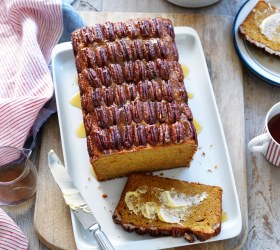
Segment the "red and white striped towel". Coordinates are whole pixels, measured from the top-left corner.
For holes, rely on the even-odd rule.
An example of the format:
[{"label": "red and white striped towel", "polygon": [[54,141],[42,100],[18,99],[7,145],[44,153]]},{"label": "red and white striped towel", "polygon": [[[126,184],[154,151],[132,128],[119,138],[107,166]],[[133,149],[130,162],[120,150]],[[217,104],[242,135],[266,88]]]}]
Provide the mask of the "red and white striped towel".
[{"label": "red and white striped towel", "polygon": [[27,249],[28,247],[28,241],[24,234],[22,232],[12,219],[0,208],[0,249],[3,250],[20,250]]},{"label": "red and white striped towel", "polygon": [[52,49],[56,44],[61,35],[63,28],[63,23],[61,5],[60,0],[4,0],[0,2],[0,104],[0,145],[8,145],[18,147],[22,147],[35,120],[41,108],[53,96],[53,85],[51,75],[48,68]]},{"label": "red and white striped towel", "polygon": [[[7,146],[22,147],[28,136],[30,130],[40,110],[43,106],[53,95],[53,85],[51,75],[48,68],[52,50],[58,41],[62,33],[63,27],[63,22],[61,4],[60,0],[1,0],[0,3],[0,107],[0,146]],[[0,249],[27,249],[28,243],[26,238],[21,231],[11,219],[0,208]]]}]

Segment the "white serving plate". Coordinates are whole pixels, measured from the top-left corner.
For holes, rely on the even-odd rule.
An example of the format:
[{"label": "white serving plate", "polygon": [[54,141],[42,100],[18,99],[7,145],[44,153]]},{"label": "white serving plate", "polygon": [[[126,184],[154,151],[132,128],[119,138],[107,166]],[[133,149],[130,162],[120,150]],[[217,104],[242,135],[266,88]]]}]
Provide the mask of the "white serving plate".
[{"label": "white serving plate", "polygon": [[[188,66],[190,72],[185,81],[187,89],[194,97],[188,101],[195,118],[203,127],[202,132],[198,135],[199,149],[192,162],[190,168],[181,168],[159,172],[167,177],[219,186],[223,188],[223,210],[228,214],[228,220],[222,223],[222,233],[206,242],[228,239],[236,236],[241,232],[242,222],[240,208],[233,174],[225,138],[204,56],[199,37],[194,29],[187,27],[175,27],[177,49],[179,50],[180,62]],[[116,249],[160,249],[191,244],[181,238],[164,237],[154,238],[148,235],[140,235],[124,232],[120,225],[115,225],[112,219],[112,214],[119,200],[126,178],[121,178],[104,182],[98,182],[94,177],[87,152],[86,139],[75,137],[75,131],[82,119],[81,110],[70,105],[68,100],[78,91],[77,76],[71,44],[66,43],[55,46],[52,54],[53,74],[57,104],[64,161],[69,173],[95,215],[104,231]],[[73,228],[76,242],[78,249],[98,249],[95,241],[89,233],[84,231],[76,218],[72,215]],[[102,198],[103,194],[109,195],[106,199]],[[195,244],[200,242],[196,240]]]},{"label": "white serving plate", "polygon": [[[260,78],[269,83],[280,87],[280,59],[268,55],[259,49],[255,48],[252,46],[248,45],[238,33],[238,28],[254,7],[257,4],[258,0],[249,0],[241,7],[235,19],[233,27],[233,37],[234,43],[237,53],[242,61],[248,68],[251,71]],[[280,8],[280,0],[267,0],[270,4]]]}]

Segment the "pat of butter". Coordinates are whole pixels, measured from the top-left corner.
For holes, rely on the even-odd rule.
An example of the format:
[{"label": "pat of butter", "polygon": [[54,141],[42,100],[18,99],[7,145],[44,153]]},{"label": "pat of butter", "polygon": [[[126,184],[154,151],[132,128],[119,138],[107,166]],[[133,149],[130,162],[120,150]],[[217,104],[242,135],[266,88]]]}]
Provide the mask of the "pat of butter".
[{"label": "pat of butter", "polygon": [[152,219],[156,218],[156,214],[158,213],[159,207],[157,203],[153,202],[147,202],[142,206],[141,211],[144,217],[149,218],[147,219]]},{"label": "pat of butter", "polygon": [[69,99],[70,104],[78,108],[81,108],[81,103],[80,94],[79,92],[77,93],[71,97],[70,101]]},{"label": "pat of butter", "polygon": [[85,138],[86,136],[84,125],[83,121],[81,121],[79,125],[76,129],[76,136],[79,138]]},{"label": "pat of butter", "polygon": [[203,128],[200,124],[196,119],[193,119],[193,123],[195,127],[197,134],[199,134],[201,132]]},{"label": "pat of butter", "polygon": [[177,216],[180,214],[176,213],[172,213],[169,209],[162,208],[162,206],[157,214],[159,219],[164,222],[171,223],[179,223],[181,220],[180,216]]},{"label": "pat of butter", "polygon": [[190,71],[188,67],[184,64],[181,64],[181,65],[185,79],[187,77]]},{"label": "pat of butter", "polygon": [[280,13],[276,13],[274,14],[269,16],[263,20],[259,27],[262,34],[267,37],[267,39],[271,41],[280,43]]}]

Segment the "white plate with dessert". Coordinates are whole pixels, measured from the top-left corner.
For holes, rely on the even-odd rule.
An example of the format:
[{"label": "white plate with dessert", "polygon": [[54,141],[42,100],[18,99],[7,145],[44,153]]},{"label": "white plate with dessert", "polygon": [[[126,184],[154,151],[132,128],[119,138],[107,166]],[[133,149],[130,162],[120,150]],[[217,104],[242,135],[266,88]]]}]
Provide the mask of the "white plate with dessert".
[{"label": "white plate with dessert", "polygon": [[[235,19],[233,27],[233,37],[234,43],[237,53],[242,61],[248,68],[252,72],[260,78],[269,83],[280,87],[280,57],[269,55],[269,53],[265,53],[262,49],[253,46],[244,40],[240,35],[238,30],[240,26],[248,15],[252,12],[255,16],[255,20],[262,17],[263,13],[255,8],[255,7],[259,0],[250,0],[245,2],[239,11]],[[261,33],[266,33],[265,29],[273,22],[277,23],[277,22],[268,17],[261,21],[258,28]],[[280,9],[280,2],[277,0],[267,0],[268,8],[272,8],[269,6],[274,6]],[[278,31],[279,29],[279,17],[280,13],[278,12],[277,16],[278,22]]]},{"label": "white plate with dessert", "polygon": [[[229,239],[236,236],[241,232],[242,224],[241,212],[231,164],[223,130],[201,44],[197,33],[194,29],[187,27],[175,27],[175,39],[179,54],[179,62],[185,66],[185,77],[184,82],[189,94],[189,104],[195,120],[202,126],[197,126],[199,147],[189,168],[184,167],[156,172],[153,174],[180,180],[218,186],[223,189],[222,209],[227,218],[223,222],[220,234],[205,242]],[[100,224],[102,229],[116,249],[160,249],[169,248],[191,244],[204,243],[197,240],[193,243],[188,243],[184,238],[162,237],[152,237],[148,235],[139,235],[135,233],[127,233],[121,227],[113,222],[112,217],[127,179],[126,177],[100,182],[96,181],[88,155],[86,139],[77,137],[76,132],[82,120],[82,114],[81,110],[71,105],[69,101],[79,90],[77,83],[77,76],[71,42],[57,45],[54,49],[52,58],[54,79],[61,137],[65,165],[74,182],[79,189]],[[72,214],[74,235],[78,249],[99,249],[95,241],[89,233],[85,231]]]}]

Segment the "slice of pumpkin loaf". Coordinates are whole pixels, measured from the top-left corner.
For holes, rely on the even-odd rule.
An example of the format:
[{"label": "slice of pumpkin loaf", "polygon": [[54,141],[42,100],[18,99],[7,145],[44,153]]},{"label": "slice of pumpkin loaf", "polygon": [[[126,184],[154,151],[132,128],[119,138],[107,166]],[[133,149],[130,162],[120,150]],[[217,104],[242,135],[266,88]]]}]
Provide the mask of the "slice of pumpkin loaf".
[{"label": "slice of pumpkin loaf", "polygon": [[139,234],[149,234],[153,236],[164,236],[183,237],[190,242],[194,241],[193,234],[199,241],[204,241],[219,234],[221,230],[222,206],[222,188],[215,186],[210,186],[197,183],[193,183],[172,179],[156,176],[139,174],[129,176],[123,191],[119,202],[113,214],[113,219],[116,224],[121,224],[124,230],[130,232],[135,231]]},{"label": "slice of pumpkin loaf", "polygon": [[259,48],[261,48],[268,53],[275,56],[280,57],[280,13],[278,8],[271,5],[263,0],[259,0],[259,1],[240,26],[239,29],[239,33],[243,36],[246,41]]}]

